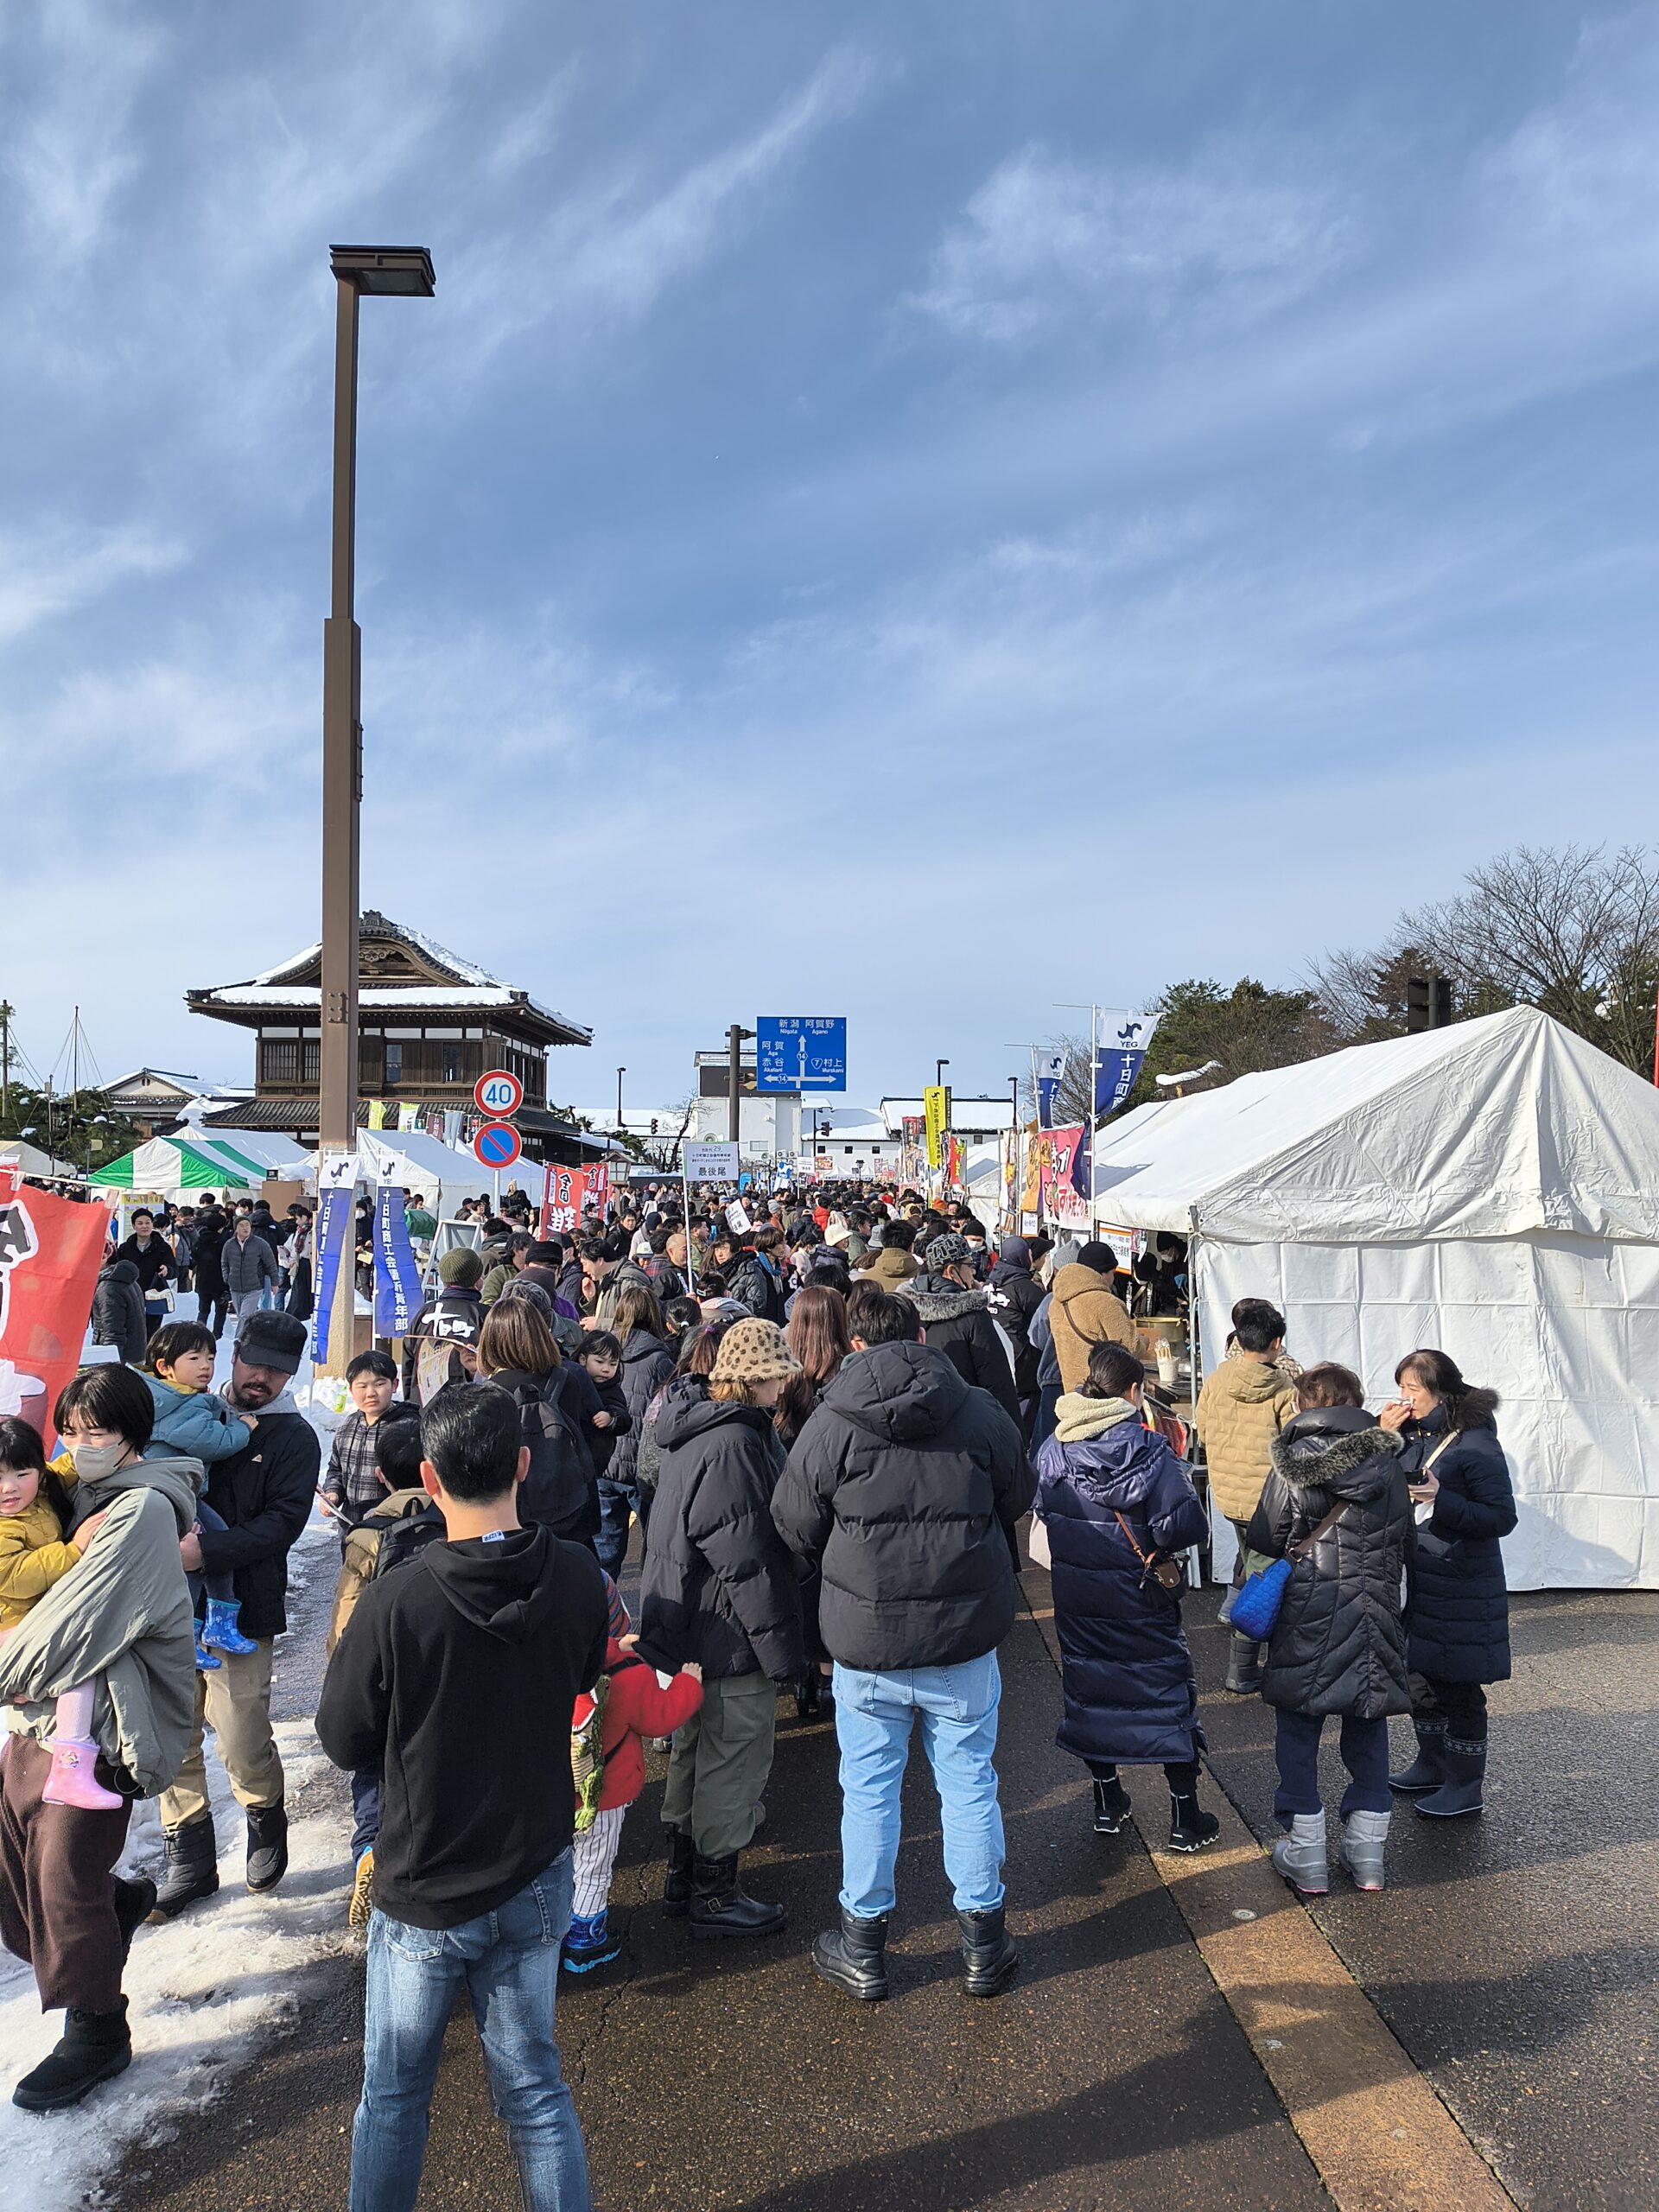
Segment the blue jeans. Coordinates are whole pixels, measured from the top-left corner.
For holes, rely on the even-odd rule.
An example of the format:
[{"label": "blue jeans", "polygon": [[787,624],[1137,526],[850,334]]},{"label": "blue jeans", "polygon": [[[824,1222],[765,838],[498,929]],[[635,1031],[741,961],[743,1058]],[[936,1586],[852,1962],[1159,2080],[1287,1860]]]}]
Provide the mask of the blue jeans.
[{"label": "blue jeans", "polygon": [[644,1497],[632,1483],[623,1484],[601,1476],[597,1484],[601,1512],[601,1526],[594,1546],[601,1567],[615,1580],[620,1579],[627,1548],[631,1516],[639,1516],[642,1524],[642,1535],[648,1508]]},{"label": "blue jeans", "polygon": [[868,1673],[836,1664],[833,1672],[842,1804],[842,1909],[863,1919],[888,1914],[894,1907],[893,1874],[901,1828],[900,1796],[912,1726],[919,1714],[922,1739],[940,1799],[944,1860],[958,1912],[987,1912],[1003,1904],[1004,1834],[993,1763],[1001,1688],[995,1653],[957,1665],[890,1673]]},{"label": "blue jeans", "polygon": [[498,1910],[447,1930],[431,1930],[394,1922],[377,1910],[372,1914],[368,1947],[364,2088],[353,2131],[349,2212],[412,2212],[419,2190],[434,2086],[452,2004],[462,1981],[467,1983],[487,2065],[494,2107],[508,2126],[528,2212],[592,2212],[585,2153],[570,2093],[563,2077],[554,2031],[561,1943],[570,1924],[573,1882],[572,1853],[569,1849]]},{"label": "blue jeans", "polygon": [[[1294,1815],[1317,1814],[1321,1810],[1317,1764],[1324,1716],[1280,1709],[1277,1714],[1276,1753],[1280,1780],[1274,1800],[1274,1815],[1287,1829]],[[1343,1818],[1354,1811],[1389,1812],[1394,1802],[1388,1785],[1389,1745],[1386,1719],[1364,1719],[1342,1715],[1339,1752],[1351,1778],[1339,1806]]]}]

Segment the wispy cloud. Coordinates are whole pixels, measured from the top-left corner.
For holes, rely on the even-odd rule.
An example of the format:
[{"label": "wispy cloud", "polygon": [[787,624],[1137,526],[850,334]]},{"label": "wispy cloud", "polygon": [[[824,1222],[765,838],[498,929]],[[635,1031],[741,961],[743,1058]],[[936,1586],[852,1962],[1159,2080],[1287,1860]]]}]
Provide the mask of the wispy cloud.
[{"label": "wispy cloud", "polygon": [[1356,253],[1357,226],[1340,189],[1329,177],[1284,178],[1260,146],[1228,145],[1177,169],[1093,166],[1058,158],[1040,146],[1028,147],[1001,164],[973,196],[936,251],[929,282],[913,303],[958,334],[1002,345],[1030,344],[1078,321],[1115,325],[1165,321],[1179,309],[1228,322],[1255,320],[1319,284]]},{"label": "wispy cloud", "polygon": [[[15,190],[23,221],[37,246],[48,250],[60,272],[83,258],[102,242],[114,201],[137,175],[143,157],[133,113],[143,88],[160,64],[168,43],[156,27],[86,0],[54,0],[51,5],[34,11],[40,71],[27,112],[20,116],[0,158],[0,171]],[[26,35],[14,16],[11,35],[22,48]]]},{"label": "wispy cloud", "polygon": [[0,645],[10,644],[54,616],[99,601],[130,580],[159,575],[180,566],[187,556],[183,546],[137,524],[79,531],[49,518],[34,530],[0,536]]}]

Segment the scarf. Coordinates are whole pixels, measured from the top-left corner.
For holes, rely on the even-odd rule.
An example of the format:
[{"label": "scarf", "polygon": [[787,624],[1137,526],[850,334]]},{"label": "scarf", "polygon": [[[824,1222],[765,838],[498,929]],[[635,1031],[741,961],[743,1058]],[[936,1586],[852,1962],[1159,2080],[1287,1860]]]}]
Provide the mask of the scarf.
[{"label": "scarf", "polygon": [[1062,1445],[1088,1440],[1127,1421],[1141,1421],[1141,1411],[1122,1398],[1096,1398],[1070,1393],[1062,1395],[1056,1406],[1057,1422],[1055,1434]]}]

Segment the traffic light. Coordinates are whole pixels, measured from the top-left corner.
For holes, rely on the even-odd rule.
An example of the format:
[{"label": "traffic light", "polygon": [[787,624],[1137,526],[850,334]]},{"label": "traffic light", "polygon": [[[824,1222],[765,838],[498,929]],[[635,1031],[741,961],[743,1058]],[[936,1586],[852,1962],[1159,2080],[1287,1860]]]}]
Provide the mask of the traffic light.
[{"label": "traffic light", "polygon": [[1407,981],[1407,1033],[1418,1033],[1451,1025],[1452,1020],[1452,998],[1451,980],[1442,976],[1429,977],[1412,975]]}]

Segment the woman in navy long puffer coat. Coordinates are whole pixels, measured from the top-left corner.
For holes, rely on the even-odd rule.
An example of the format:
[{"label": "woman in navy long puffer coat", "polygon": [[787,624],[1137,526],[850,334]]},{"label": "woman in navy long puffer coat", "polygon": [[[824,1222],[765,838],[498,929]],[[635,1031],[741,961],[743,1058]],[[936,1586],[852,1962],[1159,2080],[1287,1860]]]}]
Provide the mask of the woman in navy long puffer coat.
[{"label": "woman in navy long puffer coat", "polygon": [[1047,1532],[1065,1708],[1057,1743],[1084,1761],[1094,1778],[1096,1832],[1116,1835],[1129,1815],[1130,1802],[1116,1772],[1119,1764],[1163,1764],[1171,1794],[1171,1849],[1191,1853],[1215,1840],[1220,1823],[1198,1806],[1196,1791],[1204,1735],[1198,1720],[1196,1679],[1181,1624],[1179,1593],[1164,1589],[1151,1567],[1203,1539],[1207,1516],[1181,1463],[1161,1436],[1143,1426],[1140,1409],[1145,1370],[1137,1355],[1110,1341],[1095,1344],[1083,1389],[1058,1399],[1056,1429],[1038,1454],[1039,1486],[1033,1510]]},{"label": "woman in navy long puffer coat", "polygon": [[1484,1684],[1508,1680],[1511,1671],[1507,1589],[1499,1540],[1514,1529],[1517,1518],[1508,1464],[1495,1429],[1496,1393],[1468,1385],[1454,1361],[1440,1350],[1422,1349],[1408,1354],[1395,1370],[1401,1396],[1379,1414],[1380,1423],[1403,1439],[1402,1462],[1419,1515],[1408,1614],[1413,1713],[1419,1753],[1409,1767],[1389,1777],[1391,1788],[1417,1795],[1416,1811],[1430,1817],[1457,1817],[1482,1812],[1489,1727]]}]

